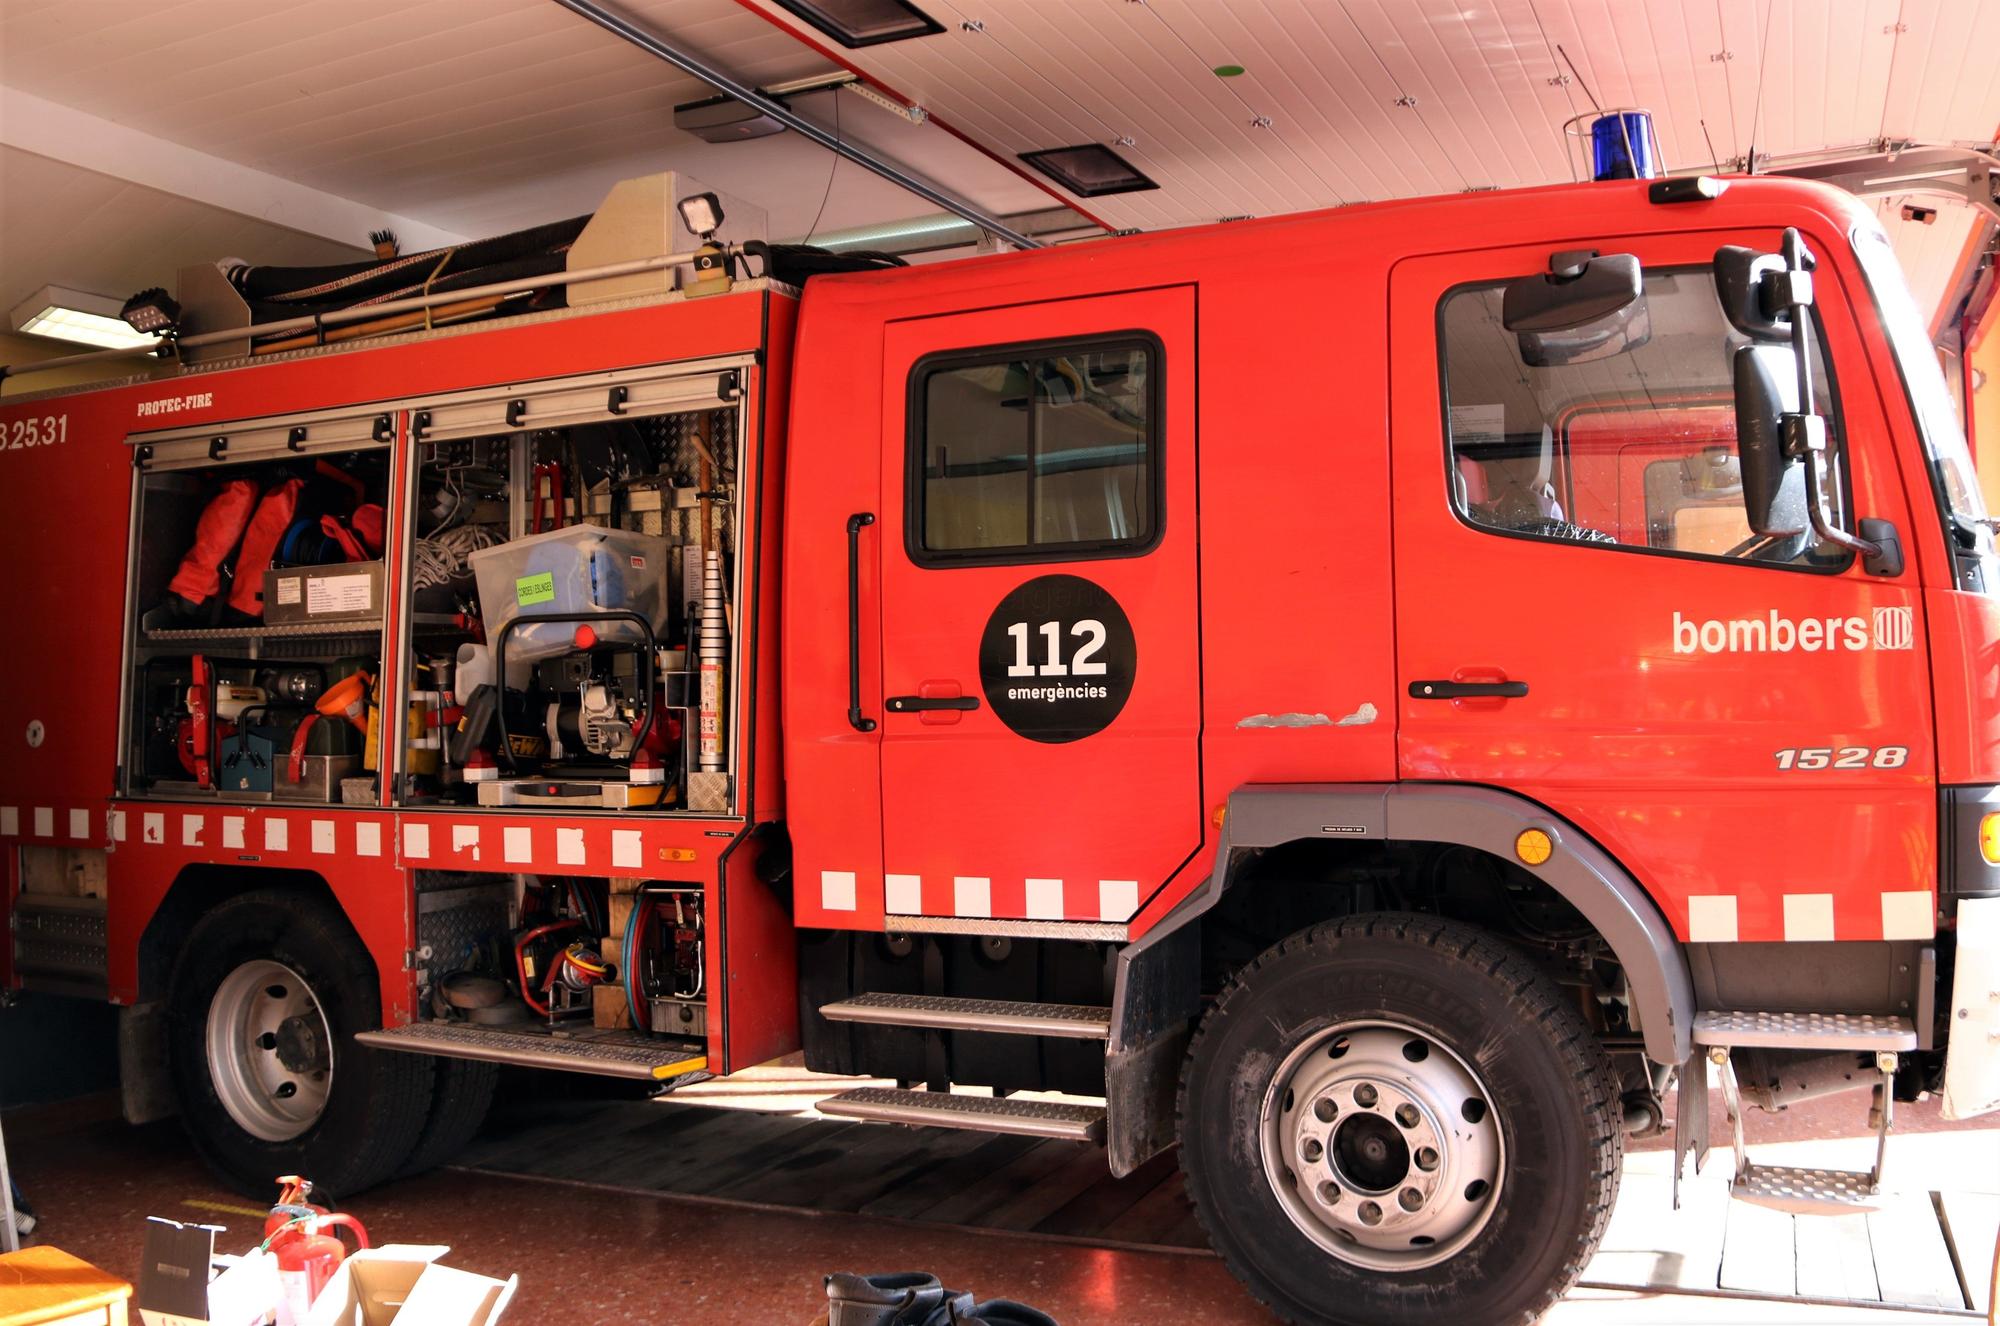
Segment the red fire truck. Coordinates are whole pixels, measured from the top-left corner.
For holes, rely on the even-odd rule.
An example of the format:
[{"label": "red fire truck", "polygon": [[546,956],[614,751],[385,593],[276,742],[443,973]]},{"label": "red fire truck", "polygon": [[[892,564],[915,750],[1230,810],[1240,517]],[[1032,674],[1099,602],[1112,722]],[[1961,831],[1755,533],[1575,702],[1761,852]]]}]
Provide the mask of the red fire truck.
[{"label": "red fire truck", "polygon": [[[1626,1137],[1675,1128],[1677,1154],[1707,1154],[1707,1087],[1762,1108],[1866,1086],[1884,1139],[1894,1103],[1937,1092],[1954,1118],[2000,1107],[2000,562],[1947,389],[1882,231],[1854,200],[1818,184],[1763,178],[1621,182],[1389,203],[901,269],[844,273],[738,244],[399,297],[360,321],[225,309],[185,281],[178,371],[0,405],[14,640],[0,706],[8,986],[103,997],[122,1007],[126,1096],[136,1118],[175,1111],[217,1172],[257,1192],[288,1171],[345,1193],[441,1162],[478,1127],[502,1063],[679,1082],[803,1051],[809,1068],[890,1081],[825,1100],[836,1116],[1101,1141],[1120,1174],[1175,1144],[1215,1248],[1272,1309],[1295,1321],[1522,1320],[1572,1284],[1606,1225]],[[1757,1201],[1866,1204],[1883,1178],[1746,1163],[1734,1189]]]}]

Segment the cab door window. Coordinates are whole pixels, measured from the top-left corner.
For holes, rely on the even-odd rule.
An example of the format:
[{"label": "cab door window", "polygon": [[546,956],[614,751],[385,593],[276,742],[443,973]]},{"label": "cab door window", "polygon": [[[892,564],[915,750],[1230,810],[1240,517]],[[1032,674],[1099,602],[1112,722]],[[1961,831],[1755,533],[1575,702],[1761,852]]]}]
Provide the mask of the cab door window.
[{"label": "cab door window", "polygon": [[912,372],[908,552],[919,565],[997,564],[1128,556],[1151,549],[1160,534],[1160,348],[1152,337],[1124,335],[1082,342],[1001,348],[929,357]]},{"label": "cab door window", "polygon": [[[1445,295],[1439,312],[1452,501],[1459,516],[1479,528],[1509,535],[1813,569],[1839,569],[1848,559],[1839,548],[1820,548],[1810,532],[1780,537],[1754,536],[1746,522],[1735,430],[1732,356],[1747,341],[1726,321],[1707,267],[1649,269],[1642,278],[1644,309],[1620,338],[1569,356],[1530,343],[1502,326],[1503,282],[1460,287]],[[1841,422],[1822,347],[1815,343],[1815,408],[1827,419],[1832,458],[1823,481],[1838,524],[1846,506]]]}]

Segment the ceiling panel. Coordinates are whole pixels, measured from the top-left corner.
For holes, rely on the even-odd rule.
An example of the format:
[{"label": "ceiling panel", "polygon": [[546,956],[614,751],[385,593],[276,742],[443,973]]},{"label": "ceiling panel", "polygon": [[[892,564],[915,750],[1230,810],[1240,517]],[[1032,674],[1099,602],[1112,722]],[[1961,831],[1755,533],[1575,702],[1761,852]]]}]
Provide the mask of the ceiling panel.
[{"label": "ceiling panel", "polygon": [[[1159,190],[1078,201],[1112,226],[1148,228],[1370,200],[1564,181],[1585,164],[1586,150],[1563,137],[1562,121],[1604,105],[1650,108],[1670,171],[1723,167],[1754,150],[1762,158],[1864,144],[1883,134],[1938,141],[1991,142],[2000,124],[2000,83],[1990,57],[2000,46],[2000,2],[1974,0],[1228,0],[917,0],[945,29],[936,35],[845,52],[842,57],[1005,155],[1092,141],[1114,146],[1160,185]],[[1934,298],[1953,266],[1944,218],[1925,235],[1900,241]],[[783,26],[795,22],[771,0],[747,0]],[[1227,79],[1212,71],[1227,63],[1245,71]]]},{"label": "ceiling panel", "polygon": [[[932,180],[997,213],[1045,206],[1046,194],[1013,167],[1021,151],[1091,142],[1111,144],[1161,186],[1153,191],[1075,201],[1108,224],[1146,229],[1364,201],[1567,180],[1582,156],[1565,148],[1561,122],[1601,104],[1652,108],[1669,169],[1706,168],[1748,152],[1781,155],[1895,136],[1988,142],[2000,125],[2000,86],[1990,56],[2000,45],[2000,1],[1976,0],[916,0],[944,29],[933,36],[837,53],[990,151],[995,162],[934,125],[915,126],[848,93],[800,98],[799,109]],[[465,234],[489,234],[591,209],[615,180],[671,166],[766,207],[779,238],[921,215],[933,207],[792,134],[727,146],[704,145],[672,129],[671,107],[708,89],[545,0],[370,0],[274,5],[267,0],[8,0],[0,9],[0,83],[289,180]],[[770,82],[833,69],[834,59],[791,35],[797,23],[769,0],[614,0],[620,9],[750,82]],[[1907,244],[1913,261],[1948,263],[1943,220]]]},{"label": "ceiling panel", "polygon": [[[615,180],[672,167],[764,206],[779,238],[802,233],[817,212],[834,156],[796,133],[722,147],[705,144],[672,128],[672,106],[712,94],[708,87],[545,0],[459,0],[421,5],[392,0],[276,5],[265,0],[10,0],[0,11],[0,83],[300,183],[470,235],[490,234],[592,209]],[[730,0],[629,0],[620,8],[745,81],[762,84],[831,71],[834,64]],[[1047,194],[936,128],[918,128],[847,93],[839,102],[840,132],[892,154],[944,186],[1002,212],[1047,205]],[[828,198],[824,226],[852,225],[929,213],[933,206],[849,164]],[[800,108],[833,124],[833,95],[804,99]]]},{"label": "ceiling panel", "polygon": [[367,256],[361,249],[298,233],[228,211],[131,184],[0,145],[0,319],[43,285],[58,285],[120,300],[150,285],[173,289],[178,268],[230,256],[261,264],[301,265],[355,261]]}]

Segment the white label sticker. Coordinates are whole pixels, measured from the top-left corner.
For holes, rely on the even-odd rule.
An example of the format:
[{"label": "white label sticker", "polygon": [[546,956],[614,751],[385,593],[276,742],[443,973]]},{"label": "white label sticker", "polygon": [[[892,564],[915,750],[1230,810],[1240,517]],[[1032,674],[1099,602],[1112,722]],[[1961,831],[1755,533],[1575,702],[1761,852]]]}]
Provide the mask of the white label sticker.
[{"label": "white label sticker", "polygon": [[314,577],[306,578],[306,607],[308,616],[366,612],[373,608],[371,590],[373,577],[365,573]]},{"label": "white label sticker", "polygon": [[276,584],[276,603],[280,605],[298,605],[301,600],[303,577],[287,576],[279,578]]}]

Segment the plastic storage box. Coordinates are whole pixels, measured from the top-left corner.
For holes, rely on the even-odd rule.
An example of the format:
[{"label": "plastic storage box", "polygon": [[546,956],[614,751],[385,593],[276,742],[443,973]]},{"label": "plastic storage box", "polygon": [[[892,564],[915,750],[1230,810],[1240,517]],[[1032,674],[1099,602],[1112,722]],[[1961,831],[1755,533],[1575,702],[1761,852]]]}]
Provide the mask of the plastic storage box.
[{"label": "plastic storage box", "polygon": [[[521,538],[472,553],[467,560],[475,576],[487,640],[497,647],[502,629],[517,617],[561,616],[619,610],[636,612],[647,620],[657,637],[664,629],[669,605],[666,579],[669,542],[664,538],[588,525],[579,525]],[[508,662],[545,658],[570,651],[578,623],[571,619],[518,626],[506,639]],[[593,624],[599,640],[637,642],[642,638],[634,623],[603,622]]]}]

